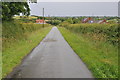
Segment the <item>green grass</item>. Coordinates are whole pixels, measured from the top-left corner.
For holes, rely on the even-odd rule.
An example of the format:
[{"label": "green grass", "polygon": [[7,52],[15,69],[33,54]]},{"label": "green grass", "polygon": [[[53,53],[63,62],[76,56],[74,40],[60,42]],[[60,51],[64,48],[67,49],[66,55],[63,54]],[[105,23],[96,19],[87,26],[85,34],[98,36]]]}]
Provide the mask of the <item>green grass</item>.
[{"label": "green grass", "polygon": [[[46,35],[50,31],[51,27],[49,27],[41,28],[43,27],[39,24],[20,24],[20,25],[16,23],[13,25],[14,24],[9,24],[9,25],[7,23],[4,25],[2,26],[5,28],[4,31],[3,32],[3,43],[2,58],[3,62],[2,60],[3,63],[2,68],[2,77],[4,77],[13,70],[14,67],[21,63],[21,61],[24,57],[25,56],[35,47],[39,44],[37,43],[41,43],[40,42]],[[6,28],[3,26],[6,26],[7,25],[9,26]],[[9,28],[7,29],[9,30],[5,30],[6,29]],[[13,30],[14,29],[16,30]]]},{"label": "green grass", "polygon": [[[27,16],[29,17],[25,16],[21,16],[21,17],[25,17],[28,19],[37,19],[37,17],[31,16]],[[16,19],[21,19],[20,16],[14,16],[13,18]]]},{"label": "green grass", "polygon": [[94,77],[99,78],[117,78],[118,76],[118,50],[117,46],[114,46],[110,44],[103,41],[92,41],[94,40],[89,38],[91,37],[85,37],[85,36],[81,34],[75,33],[65,28],[61,27],[61,29],[59,26],[59,29],[62,34],[66,40],[70,45],[73,49],[83,61],[91,71],[92,72]]}]

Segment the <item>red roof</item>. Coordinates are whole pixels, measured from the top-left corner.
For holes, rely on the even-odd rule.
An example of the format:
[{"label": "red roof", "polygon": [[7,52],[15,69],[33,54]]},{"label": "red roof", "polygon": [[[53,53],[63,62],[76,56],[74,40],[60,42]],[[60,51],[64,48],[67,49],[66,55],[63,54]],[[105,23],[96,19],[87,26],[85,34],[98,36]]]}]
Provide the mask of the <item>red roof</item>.
[{"label": "red roof", "polygon": [[89,20],[93,20],[92,19],[90,16],[89,18],[85,18],[83,21],[83,23],[85,23],[89,21]]},{"label": "red roof", "polygon": [[47,23],[45,21],[41,19],[38,19],[37,18],[36,23],[44,23],[42,22]]}]

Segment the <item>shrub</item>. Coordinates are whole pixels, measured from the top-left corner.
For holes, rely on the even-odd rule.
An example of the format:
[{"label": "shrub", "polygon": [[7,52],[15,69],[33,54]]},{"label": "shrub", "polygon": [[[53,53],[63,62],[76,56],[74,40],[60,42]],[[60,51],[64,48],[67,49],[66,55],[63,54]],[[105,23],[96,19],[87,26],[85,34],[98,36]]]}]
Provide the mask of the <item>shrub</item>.
[{"label": "shrub", "polygon": [[[6,44],[12,42],[13,42],[17,40],[23,39],[27,39],[26,38],[25,32],[26,33],[32,32],[38,30],[42,28],[42,24],[27,23],[22,23],[19,21],[13,21],[9,22],[5,21],[7,22],[3,22],[2,27],[2,41],[4,45],[3,46],[3,51],[4,49],[4,48],[8,46],[8,47],[10,46]],[[48,27],[49,25],[50,24],[45,24],[45,27]]]},{"label": "shrub", "polygon": [[61,23],[60,26],[62,26],[68,29],[77,33],[85,34],[89,34],[89,36],[97,35],[95,36],[98,37],[99,39],[101,39],[99,38],[103,36],[98,36],[99,35],[103,35],[104,40],[106,40],[108,42],[112,43],[114,45],[118,44],[118,40],[119,36],[118,31],[118,24],[69,24],[65,22],[63,23]]}]

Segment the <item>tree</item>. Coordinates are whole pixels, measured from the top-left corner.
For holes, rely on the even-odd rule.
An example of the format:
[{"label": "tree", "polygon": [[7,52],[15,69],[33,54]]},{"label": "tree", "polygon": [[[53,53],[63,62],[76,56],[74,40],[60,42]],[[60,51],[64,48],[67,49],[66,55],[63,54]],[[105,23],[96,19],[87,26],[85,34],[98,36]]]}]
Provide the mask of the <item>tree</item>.
[{"label": "tree", "polygon": [[28,2],[3,2],[2,5],[2,20],[11,20],[14,15],[19,15],[21,13],[24,15],[29,16],[30,14],[30,9],[28,4],[26,3]]},{"label": "tree", "polygon": [[29,3],[37,3],[37,0],[29,0]]},{"label": "tree", "polygon": [[54,25],[55,25],[55,26],[60,24],[62,22],[59,20],[51,20],[53,21],[50,20],[46,22],[49,24]]},{"label": "tree", "polygon": [[[42,16],[38,16],[37,19],[43,19],[43,17]],[[44,18],[45,20],[45,17]]]},{"label": "tree", "polygon": [[73,24],[81,23],[80,22],[80,20],[75,18],[73,20]]},{"label": "tree", "polygon": [[73,24],[73,22],[72,18],[70,18],[66,20],[68,22],[72,24]]}]

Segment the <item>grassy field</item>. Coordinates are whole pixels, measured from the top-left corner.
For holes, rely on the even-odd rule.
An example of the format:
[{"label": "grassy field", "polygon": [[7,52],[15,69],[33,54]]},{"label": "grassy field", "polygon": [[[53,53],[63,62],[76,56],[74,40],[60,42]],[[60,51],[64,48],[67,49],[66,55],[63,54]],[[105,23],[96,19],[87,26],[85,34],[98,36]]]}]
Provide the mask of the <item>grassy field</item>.
[{"label": "grassy field", "polygon": [[15,16],[12,18],[16,19],[20,19],[22,18],[20,17],[25,17],[28,19],[37,19],[37,17],[29,16],[27,17],[28,16],[23,16],[19,17],[21,16]]},{"label": "grassy field", "polygon": [[40,42],[46,35],[50,30],[51,29],[50,25],[46,24],[44,29],[43,27],[42,29],[42,25],[38,24],[27,23],[27,24],[13,22],[9,23],[5,22],[4,24],[3,22],[3,37],[2,39],[3,43],[1,44],[3,44],[2,48],[3,46],[2,53],[3,51],[2,56],[3,63],[2,68],[3,73],[2,71],[2,77],[5,77],[8,73],[12,71],[13,68],[19,64],[20,64],[20,63],[24,56],[26,56],[34,47],[38,45],[39,42],[40,44]]},{"label": "grassy field", "polygon": [[113,45],[114,44],[107,43],[103,40],[98,41],[93,39],[96,39],[92,37],[91,38],[85,35],[81,34],[78,32],[72,31],[73,29],[71,30],[67,28],[67,29],[63,27],[59,27],[59,29],[62,34],[67,41],[73,49],[88,67],[96,78],[117,78],[118,76],[118,47]]}]

